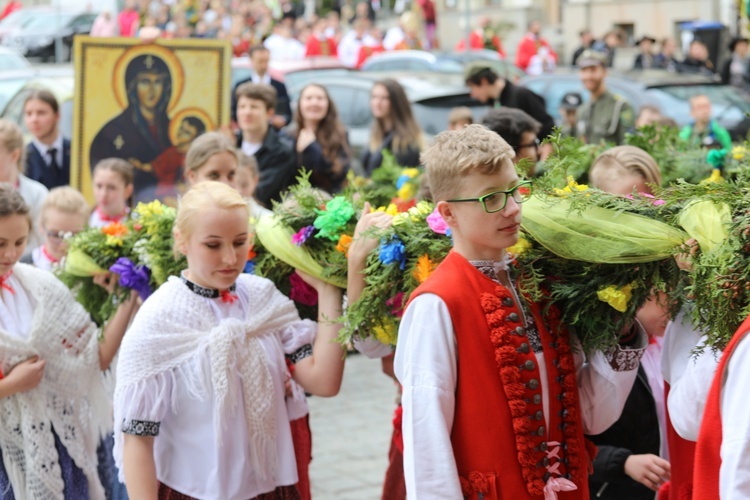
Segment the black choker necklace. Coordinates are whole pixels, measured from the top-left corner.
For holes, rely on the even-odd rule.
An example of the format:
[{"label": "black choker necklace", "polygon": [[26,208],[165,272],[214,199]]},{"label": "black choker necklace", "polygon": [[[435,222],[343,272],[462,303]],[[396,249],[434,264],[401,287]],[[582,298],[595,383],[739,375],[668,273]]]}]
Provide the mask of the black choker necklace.
[{"label": "black choker necklace", "polygon": [[[222,292],[216,289],[204,287],[193,282],[189,280],[183,275],[181,277],[182,282],[194,293],[200,296],[207,298],[213,299],[218,298],[226,296],[227,292]],[[236,288],[236,282],[230,286],[228,292],[231,293],[235,292]]]}]

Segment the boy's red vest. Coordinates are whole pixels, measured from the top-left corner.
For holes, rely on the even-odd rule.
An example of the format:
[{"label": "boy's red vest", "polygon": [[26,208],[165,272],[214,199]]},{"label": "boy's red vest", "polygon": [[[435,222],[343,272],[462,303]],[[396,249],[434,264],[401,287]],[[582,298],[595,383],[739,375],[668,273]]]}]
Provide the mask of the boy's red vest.
[{"label": "boy's red vest", "polygon": [[[430,278],[413,293],[411,299],[426,293],[436,294],[446,303],[451,316],[457,344],[457,385],[455,397],[455,416],[451,436],[454,454],[465,498],[502,499],[542,499],[546,491],[556,490],[561,500],[589,499],[587,478],[590,460],[582,432],[575,367],[567,333],[559,330],[559,313],[551,308],[542,316],[540,306],[533,305],[532,310],[543,347],[549,392],[548,422],[544,416],[540,376],[536,357],[522,326],[522,312],[507,289],[484,275],[457,253],[451,252]],[[577,488],[571,492],[572,482]]]},{"label": "boy's red vest", "polygon": [[[666,411],[666,424],[667,439],[671,469],[669,482],[665,483],[659,491],[658,500],[691,500],[693,488],[693,473],[696,442],[681,438],[672,425],[667,406]],[[665,382],[665,402],[667,401],[671,385]]]},{"label": "boy's red vest", "polygon": [[739,328],[726,348],[723,353],[713,380],[708,396],[696,447],[694,477],[699,479],[694,482],[693,500],[715,500],[720,498],[719,482],[721,463],[722,426],[721,411],[721,396],[726,368],[734,350],[750,329],[750,317],[748,317]]}]

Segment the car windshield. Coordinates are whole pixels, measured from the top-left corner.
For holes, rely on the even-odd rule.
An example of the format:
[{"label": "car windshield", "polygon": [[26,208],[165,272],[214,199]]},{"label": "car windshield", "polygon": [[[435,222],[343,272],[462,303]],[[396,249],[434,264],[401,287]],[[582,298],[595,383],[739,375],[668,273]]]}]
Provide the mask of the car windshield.
[{"label": "car windshield", "polygon": [[690,97],[701,94],[707,96],[712,104],[712,115],[714,119],[735,122],[741,122],[750,111],[750,104],[744,98],[741,93],[731,86],[721,85],[672,85],[649,89],[650,93],[662,102],[661,107],[666,114],[680,122],[686,122],[690,121],[689,101]]},{"label": "car windshield", "polygon": [[451,59],[445,58],[439,58],[434,65],[433,68],[435,71],[443,73],[463,73],[463,65],[457,61]]},{"label": "car windshield", "polygon": [[26,61],[24,57],[19,54],[13,53],[2,53],[0,56],[0,72],[12,70],[25,69],[30,67],[30,64]]},{"label": "car windshield", "polygon": [[25,29],[49,29],[66,26],[75,16],[71,14],[62,14],[58,15],[54,14],[50,14],[34,17],[30,20],[24,26]]},{"label": "car windshield", "polygon": [[447,129],[449,125],[448,116],[453,107],[464,106],[470,107],[476,123],[485,115],[489,108],[471,99],[468,94],[457,95],[440,97],[419,101],[412,104],[413,112],[417,121],[423,129],[426,134],[435,135]]},{"label": "car windshield", "polygon": [[27,19],[31,17],[28,11],[22,10],[15,11],[10,14],[1,21],[0,22],[0,28],[4,28],[18,26],[22,25]]},{"label": "car windshield", "polygon": [[0,112],[5,109],[7,104],[10,100],[23,86],[28,79],[28,78],[16,78],[12,79],[6,79],[0,80]]}]

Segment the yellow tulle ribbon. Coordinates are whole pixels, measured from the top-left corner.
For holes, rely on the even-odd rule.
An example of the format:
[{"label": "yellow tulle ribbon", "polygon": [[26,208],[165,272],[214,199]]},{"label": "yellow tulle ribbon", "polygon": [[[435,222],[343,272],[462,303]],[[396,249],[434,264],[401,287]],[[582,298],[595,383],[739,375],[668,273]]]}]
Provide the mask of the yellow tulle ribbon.
[{"label": "yellow tulle ribbon", "polygon": [[65,258],[64,268],[66,272],[74,276],[81,277],[90,277],[107,272],[106,270],[101,268],[92,258],[80,249],[71,249]]},{"label": "yellow tulle ribbon", "polygon": [[697,201],[688,205],[679,215],[679,224],[689,235],[697,241],[702,251],[707,253],[712,251],[728,239],[729,230],[732,220],[730,208],[726,203],[715,203],[711,201]]},{"label": "yellow tulle ribbon", "polygon": [[323,277],[323,267],[310,254],[305,248],[296,246],[292,241],[293,231],[288,227],[280,223],[275,216],[270,215],[260,219],[256,227],[256,234],[265,248],[274,256],[285,263],[310,275],[340,288],[346,288],[346,278]]},{"label": "yellow tulle ribbon", "polygon": [[669,258],[675,253],[675,249],[689,238],[686,233],[664,223],[642,216],[599,207],[589,207],[581,212],[571,211],[570,199],[558,198],[549,200],[539,197],[533,197],[523,204],[523,229],[548,250],[565,259],[595,263],[618,264],[629,264],[654,261]]}]

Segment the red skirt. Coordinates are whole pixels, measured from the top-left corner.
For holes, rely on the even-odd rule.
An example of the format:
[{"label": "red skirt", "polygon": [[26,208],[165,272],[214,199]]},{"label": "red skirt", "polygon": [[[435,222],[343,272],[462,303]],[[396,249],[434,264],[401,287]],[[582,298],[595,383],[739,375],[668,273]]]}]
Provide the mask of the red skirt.
[{"label": "red skirt", "polygon": [[[285,486],[276,488],[277,489],[272,492],[265,493],[248,500],[300,500],[300,496],[295,486]],[[161,483],[160,484],[158,498],[160,500],[197,500],[192,497],[180,493]]]},{"label": "red skirt", "polygon": [[312,441],[311,430],[309,424],[309,414],[302,418],[290,421],[290,424],[299,481],[297,487],[301,500],[311,500],[311,488],[309,474],[309,466],[312,459]]}]

